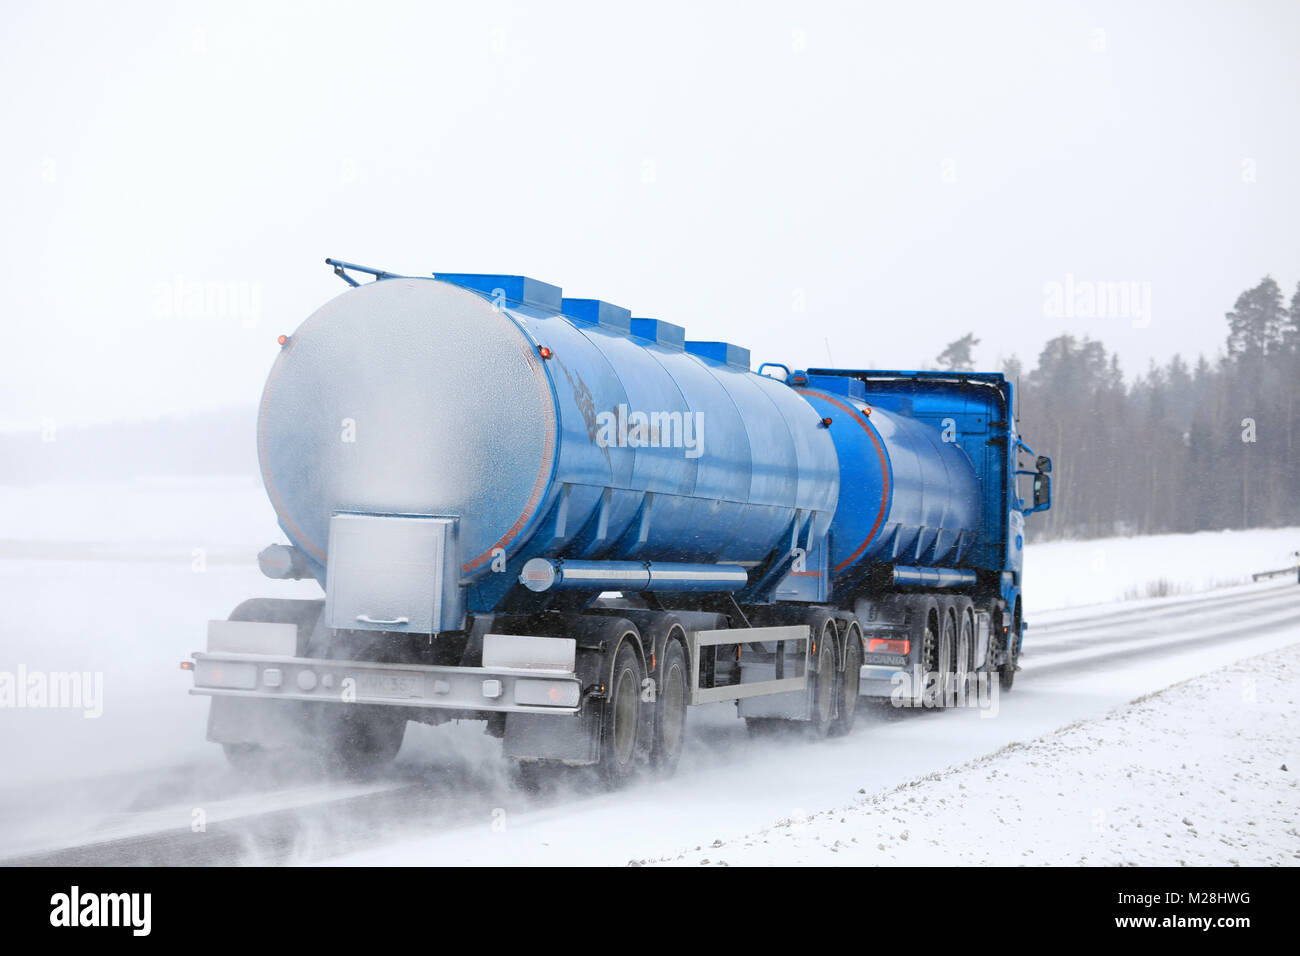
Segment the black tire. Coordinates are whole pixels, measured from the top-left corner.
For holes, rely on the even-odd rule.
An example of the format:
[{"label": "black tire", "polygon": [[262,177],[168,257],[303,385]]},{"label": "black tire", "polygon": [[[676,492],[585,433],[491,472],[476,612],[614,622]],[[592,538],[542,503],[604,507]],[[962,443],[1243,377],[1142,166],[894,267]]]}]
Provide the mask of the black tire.
[{"label": "black tire", "polygon": [[256,775],[265,774],[271,769],[273,762],[271,752],[261,745],[246,743],[223,743],[222,748],[227,761],[235,771],[241,774]]},{"label": "black tire", "polygon": [[401,748],[407,723],[405,715],[393,708],[350,704],[329,704],[330,711],[322,722],[321,733],[323,756],[329,769],[350,776],[365,776],[378,771],[393,761]]},{"label": "black tire", "polygon": [[614,657],[606,692],[606,697],[602,704],[599,774],[609,784],[621,783],[633,776],[642,764],[641,695],[644,673],[640,659],[630,639],[621,640]]},{"label": "black tire", "polygon": [[[297,629],[296,650],[300,653],[306,648],[324,608],[324,600],[279,599],[275,598],[251,598],[240,603],[228,616],[229,621],[294,624]],[[254,742],[222,742],[221,746],[227,761],[235,771],[242,774],[257,775],[300,770],[311,765],[311,755],[305,755],[301,748],[270,747]],[[284,710],[283,720],[296,720],[301,712],[292,703],[280,702],[270,705]]]},{"label": "black tire", "polygon": [[812,683],[811,708],[810,718],[807,722],[807,730],[817,738],[828,736],[833,720],[836,688],[838,683],[835,623],[828,618],[816,638],[813,657],[817,664],[817,673],[809,675]]},{"label": "black tire", "polygon": [[957,660],[959,627],[956,602],[943,602],[942,609],[942,630],[941,653],[945,662],[941,668],[944,676],[942,688],[943,690],[942,701],[938,709],[946,709],[952,706],[955,698],[955,684],[958,667]]},{"label": "black tire", "polygon": [[950,605],[946,603],[932,602],[928,606],[924,623],[923,664],[923,679],[925,683],[924,704],[928,709],[941,710],[946,707],[946,690],[950,683],[952,670],[954,621]]},{"label": "black tire", "polygon": [[1021,608],[1018,599],[1012,619],[1011,631],[1008,636],[1008,648],[1006,658],[999,670],[999,679],[1000,689],[1005,692],[1010,692],[1013,686],[1018,665],[1021,640],[1021,628],[1020,624]]},{"label": "black tire", "polygon": [[830,734],[837,737],[849,735],[855,723],[860,692],[862,652],[862,641],[860,629],[856,622],[851,622],[847,627],[844,644],[843,665],[838,684],[837,714],[830,728]]},{"label": "black tire", "polygon": [[684,645],[675,637],[670,636],[665,644],[661,660],[657,662],[658,669],[654,715],[654,725],[650,761],[657,772],[667,776],[675,770],[683,749],[687,712],[689,671]]},{"label": "black tire", "polygon": [[967,599],[959,599],[956,604],[956,626],[954,652],[954,688],[956,700],[960,703],[970,699],[971,685],[971,675],[974,669],[975,637],[974,617],[971,604]]}]

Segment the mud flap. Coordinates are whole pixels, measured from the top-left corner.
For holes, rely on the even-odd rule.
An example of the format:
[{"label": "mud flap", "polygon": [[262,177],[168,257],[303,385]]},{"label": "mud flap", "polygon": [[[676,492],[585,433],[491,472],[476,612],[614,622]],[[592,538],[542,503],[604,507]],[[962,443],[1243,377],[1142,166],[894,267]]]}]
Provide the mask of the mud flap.
[{"label": "mud flap", "polygon": [[598,762],[600,754],[600,722],[601,708],[589,703],[580,714],[572,715],[527,714],[511,713],[507,715],[503,748],[506,757],[520,759],[553,760],[572,765],[590,765]]}]

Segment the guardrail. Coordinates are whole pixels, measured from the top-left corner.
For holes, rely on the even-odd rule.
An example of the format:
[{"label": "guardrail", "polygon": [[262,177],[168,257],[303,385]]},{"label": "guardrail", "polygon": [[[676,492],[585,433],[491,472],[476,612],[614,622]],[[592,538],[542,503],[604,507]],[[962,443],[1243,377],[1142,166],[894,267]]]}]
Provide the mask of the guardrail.
[{"label": "guardrail", "polygon": [[[1280,569],[1253,573],[1251,579],[1255,582],[1269,578],[1277,577],[1294,574],[1297,576],[1297,581],[1300,582],[1300,560],[1296,564],[1288,567]],[[1300,550],[1294,555],[1300,559]]]}]

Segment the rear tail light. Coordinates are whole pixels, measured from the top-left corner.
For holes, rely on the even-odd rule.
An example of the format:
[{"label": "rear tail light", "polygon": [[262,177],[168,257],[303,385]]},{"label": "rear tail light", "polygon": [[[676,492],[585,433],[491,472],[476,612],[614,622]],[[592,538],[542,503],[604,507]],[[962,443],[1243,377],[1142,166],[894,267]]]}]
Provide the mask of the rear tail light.
[{"label": "rear tail light", "polygon": [[910,641],[905,639],[901,640],[895,639],[885,639],[871,638],[868,642],[868,653],[880,653],[906,655],[910,652]]}]

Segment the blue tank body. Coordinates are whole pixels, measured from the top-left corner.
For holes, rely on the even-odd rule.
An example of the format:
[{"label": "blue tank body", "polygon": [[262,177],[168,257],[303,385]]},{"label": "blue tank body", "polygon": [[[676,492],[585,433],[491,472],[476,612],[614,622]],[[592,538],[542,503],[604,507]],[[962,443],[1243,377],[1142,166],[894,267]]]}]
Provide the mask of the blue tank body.
[{"label": "blue tank body", "polygon": [[932,425],[868,403],[861,381],[797,376],[792,387],[821,414],[834,420],[833,433],[841,469],[841,490],[831,536],[829,560],[832,575],[839,580],[855,576],[864,563],[879,562],[925,567],[957,564],[973,543],[980,526],[980,483],[968,455],[957,442]]},{"label": "blue tank body", "polygon": [[516,276],[439,274],[432,278],[391,277],[355,288],[324,305],[287,340],[264,388],[257,437],[263,479],[283,529],[323,584],[331,516],[341,512],[450,516],[458,519],[457,560],[469,612],[492,611],[506,598],[528,559],[741,565],[756,579],[797,548],[812,553],[826,545],[833,577],[842,579],[874,561],[927,566],[956,562],[978,526],[978,483],[966,454],[930,425],[878,408],[851,394],[753,374],[747,350],[721,342],[687,342],[682,329],[596,300],[564,299],[558,287]]}]

